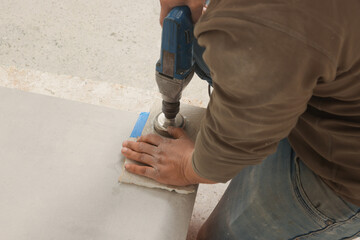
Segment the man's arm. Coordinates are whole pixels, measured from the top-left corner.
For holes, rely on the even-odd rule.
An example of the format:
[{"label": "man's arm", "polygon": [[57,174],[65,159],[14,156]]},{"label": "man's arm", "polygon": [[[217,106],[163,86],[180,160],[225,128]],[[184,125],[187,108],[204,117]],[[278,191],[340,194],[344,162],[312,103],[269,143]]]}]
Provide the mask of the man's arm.
[{"label": "man's arm", "polygon": [[214,90],[196,142],[193,157],[193,166],[197,174],[204,178],[219,182],[225,182],[233,177],[246,166],[257,164],[275,151],[279,141],[287,136],[296,124],[298,117],[306,110],[308,101],[311,97],[318,80],[333,66],[327,57],[304,42],[293,37],[289,34],[250,20],[221,12],[217,13],[215,8],[210,4],[209,8],[195,28],[195,34],[200,45],[206,47],[203,57],[211,72]]}]

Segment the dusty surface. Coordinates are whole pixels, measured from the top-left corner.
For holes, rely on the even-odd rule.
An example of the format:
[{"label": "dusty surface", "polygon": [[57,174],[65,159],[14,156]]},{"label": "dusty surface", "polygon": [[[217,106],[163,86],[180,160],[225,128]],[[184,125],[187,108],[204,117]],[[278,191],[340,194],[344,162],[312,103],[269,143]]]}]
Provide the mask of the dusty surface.
[{"label": "dusty surface", "polygon": [[[27,68],[60,75],[64,74],[104,82],[111,82],[125,86],[154,91],[158,91],[154,80],[155,66],[160,54],[161,29],[159,23],[160,6],[158,0],[149,0],[145,1],[135,0],[95,0],[91,1],[81,0],[77,1],[67,0],[61,1],[39,0],[2,0],[0,4],[0,65],[15,66],[22,69]],[[195,77],[183,95],[188,96],[195,96],[199,99],[207,99],[207,84]]]},{"label": "dusty surface", "polygon": [[[144,111],[148,111],[153,101],[157,99],[161,102],[161,97],[158,92],[144,89],[131,87],[111,82],[103,82],[77,77],[66,75],[60,75],[28,69],[19,69],[14,66],[0,66],[0,86],[19,89],[25,91],[37,93],[77,101],[114,108],[123,110],[139,112]],[[193,106],[206,107],[206,101],[192,97],[182,97],[182,102]]]}]

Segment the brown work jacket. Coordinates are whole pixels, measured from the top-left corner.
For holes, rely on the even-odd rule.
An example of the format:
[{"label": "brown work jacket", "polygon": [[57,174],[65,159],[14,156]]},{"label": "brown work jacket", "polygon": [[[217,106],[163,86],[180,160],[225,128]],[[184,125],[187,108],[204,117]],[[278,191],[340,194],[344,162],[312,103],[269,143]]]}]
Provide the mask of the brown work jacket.
[{"label": "brown work jacket", "polygon": [[206,47],[203,57],[210,69],[214,88],[208,108],[196,141],[193,157],[193,168],[202,177],[219,182],[225,182],[232,178],[246,166],[257,164],[275,151],[279,141],[287,136],[296,153],[308,167],[323,179],[337,194],[360,207],[360,0],[354,0],[315,0],[212,0],[206,12],[195,26],[195,34],[200,45]]}]

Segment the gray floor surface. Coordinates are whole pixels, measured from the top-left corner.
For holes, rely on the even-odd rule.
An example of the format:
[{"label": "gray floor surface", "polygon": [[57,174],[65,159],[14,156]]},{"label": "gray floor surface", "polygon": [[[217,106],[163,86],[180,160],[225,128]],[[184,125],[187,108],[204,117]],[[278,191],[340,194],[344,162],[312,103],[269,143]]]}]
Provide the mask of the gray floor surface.
[{"label": "gray floor surface", "polygon": [[[74,1],[70,0],[59,1],[39,0],[0,0],[0,65],[13,66],[20,68],[28,68],[58,74],[63,74],[87,78],[94,80],[115,82],[127,86],[157,91],[157,87],[154,78],[156,62],[160,54],[160,43],[161,29],[159,22],[160,5],[158,0],[141,1],[137,0],[95,0],[91,1],[83,0]],[[186,96],[195,96],[207,102],[207,84],[195,76],[184,94]]]}]

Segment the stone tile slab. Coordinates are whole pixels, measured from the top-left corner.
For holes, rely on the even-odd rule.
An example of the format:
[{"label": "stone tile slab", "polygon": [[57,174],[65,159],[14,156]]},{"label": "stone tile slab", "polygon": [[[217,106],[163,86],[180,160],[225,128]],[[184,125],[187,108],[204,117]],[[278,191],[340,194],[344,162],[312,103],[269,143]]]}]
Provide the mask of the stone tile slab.
[{"label": "stone tile slab", "polygon": [[39,240],[58,239],[77,240],[88,239],[155,239],[185,239],[194,202],[195,194],[184,195],[176,193],[124,184],[117,184],[121,169],[121,142],[129,137],[137,118],[137,113],[122,111],[9,89],[0,87],[0,238],[10,240],[35,239]]}]

